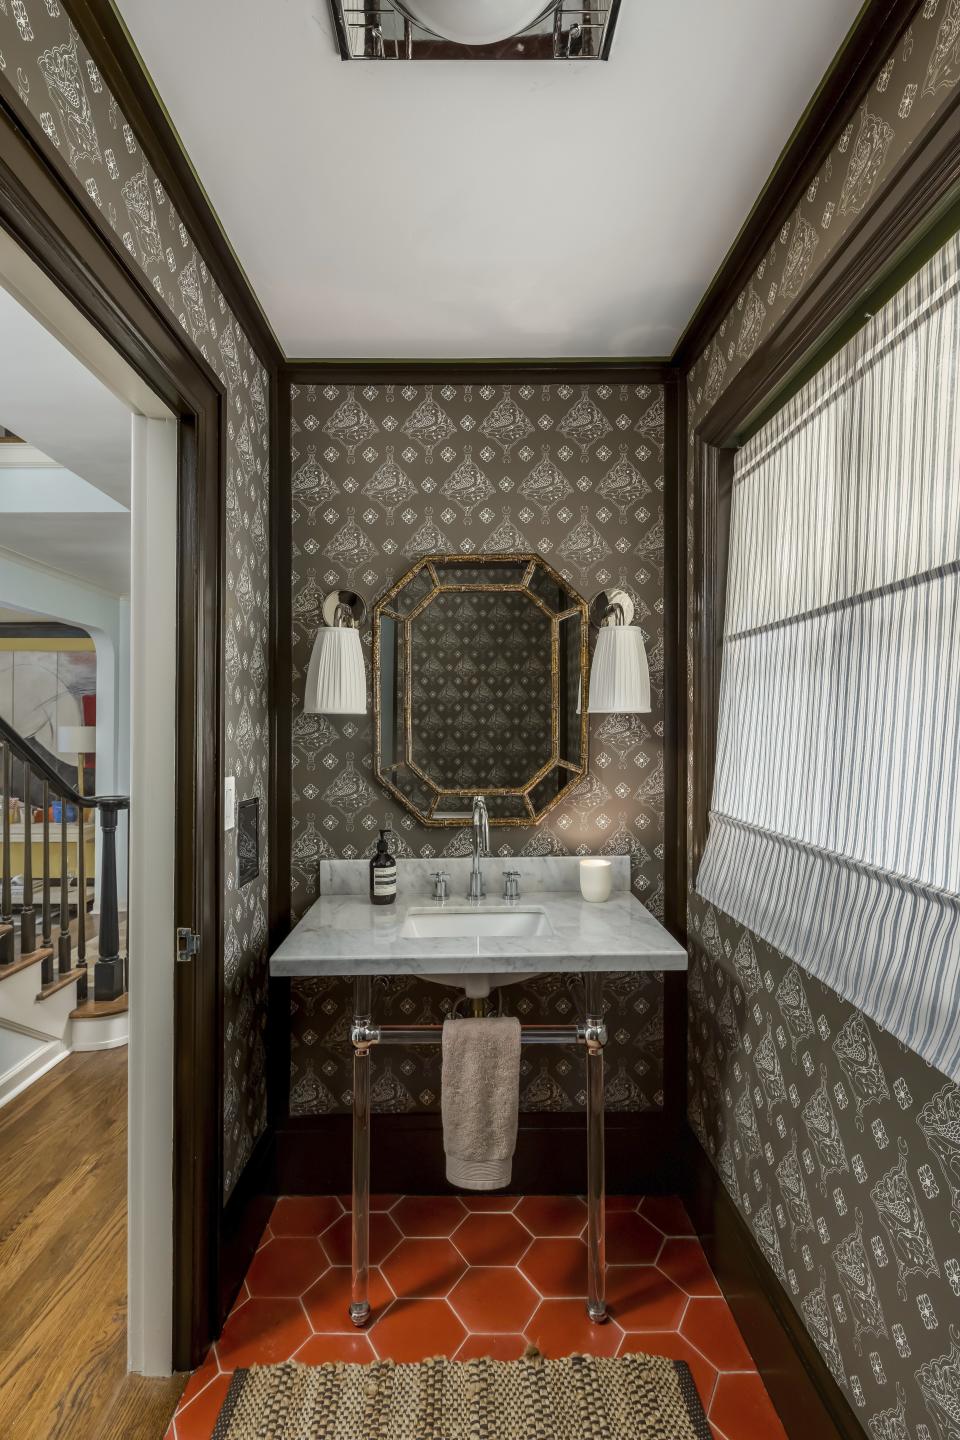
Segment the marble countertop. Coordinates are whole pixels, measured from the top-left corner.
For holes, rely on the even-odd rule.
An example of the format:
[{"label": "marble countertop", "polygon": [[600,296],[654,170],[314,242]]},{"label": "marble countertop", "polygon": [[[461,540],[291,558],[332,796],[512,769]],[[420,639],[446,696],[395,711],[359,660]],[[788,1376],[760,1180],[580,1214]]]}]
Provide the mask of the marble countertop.
[{"label": "marble countertop", "polygon": [[450,909],[463,906],[470,860],[398,861],[398,902],[386,908],[369,904],[367,861],[324,861],[320,871],[321,896],[270,958],[270,974],[279,977],[458,974],[573,972],[686,970],[688,954],[629,892],[629,859],[613,856],[614,892],[608,901],[598,904],[584,901],[579,893],[578,860],[552,859],[484,859],[483,866],[489,893],[477,909],[502,909],[500,872],[507,868],[521,871],[522,897],[518,908],[544,909],[554,933],[535,937],[406,938],[401,934],[410,907],[430,907],[430,873],[440,867],[450,873]]}]

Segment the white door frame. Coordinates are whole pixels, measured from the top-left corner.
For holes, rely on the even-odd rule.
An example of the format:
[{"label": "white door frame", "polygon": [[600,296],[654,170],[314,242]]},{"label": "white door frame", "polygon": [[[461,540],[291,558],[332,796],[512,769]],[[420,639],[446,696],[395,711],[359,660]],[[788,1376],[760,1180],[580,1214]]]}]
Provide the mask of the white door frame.
[{"label": "white door frame", "polygon": [[130,1033],[128,1069],[128,1368],[150,1376],[171,1374],[173,1270],[174,856],[176,670],[178,425],[167,407],[8,234],[0,229],[0,284],[19,300],[131,410],[132,418],[131,773],[130,978]]}]

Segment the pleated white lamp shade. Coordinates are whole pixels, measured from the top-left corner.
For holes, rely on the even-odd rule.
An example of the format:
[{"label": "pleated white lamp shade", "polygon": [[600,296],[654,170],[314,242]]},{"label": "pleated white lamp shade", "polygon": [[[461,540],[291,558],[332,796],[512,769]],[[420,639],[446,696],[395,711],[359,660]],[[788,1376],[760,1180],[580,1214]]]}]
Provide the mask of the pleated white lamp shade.
[{"label": "pleated white lamp shade", "polygon": [[638,627],[629,625],[605,625],[600,630],[590,672],[589,709],[590,713],[648,713],[651,708],[649,670],[642,632]]},{"label": "pleated white lamp shade", "polygon": [[347,626],[322,626],[315,639],[307,676],[304,708],[307,713],[340,714],[367,714],[366,679],[360,635],[357,629]]}]

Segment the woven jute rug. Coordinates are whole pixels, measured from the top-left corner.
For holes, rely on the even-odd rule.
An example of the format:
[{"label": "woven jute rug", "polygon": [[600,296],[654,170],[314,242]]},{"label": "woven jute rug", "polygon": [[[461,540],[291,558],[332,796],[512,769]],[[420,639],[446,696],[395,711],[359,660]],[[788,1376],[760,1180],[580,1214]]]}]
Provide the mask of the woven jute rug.
[{"label": "woven jute rug", "polygon": [[612,1359],[577,1356],[551,1362],[535,1355],[509,1364],[480,1358],[462,1364],[439,1358],[416,1364],[329,1364],[309,1368],[292,1363],[236,1371],[215,1427],[213,1440],[710,1440],[710,1430],[686,1364],[665,1358],[631,1355]]}]

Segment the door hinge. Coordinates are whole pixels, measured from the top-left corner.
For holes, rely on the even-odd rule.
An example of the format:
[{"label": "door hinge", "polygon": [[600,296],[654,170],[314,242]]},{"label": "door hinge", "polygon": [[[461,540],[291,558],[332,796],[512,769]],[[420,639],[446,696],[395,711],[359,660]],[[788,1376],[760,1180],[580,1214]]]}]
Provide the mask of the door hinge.
[{"label": "door hinge", "polygon": [[199,953],[200,945],[200,938],[198,933],[186,927],[178,927],[176,934],[176,944],[177,960],[181,962],[187,961]]}]

